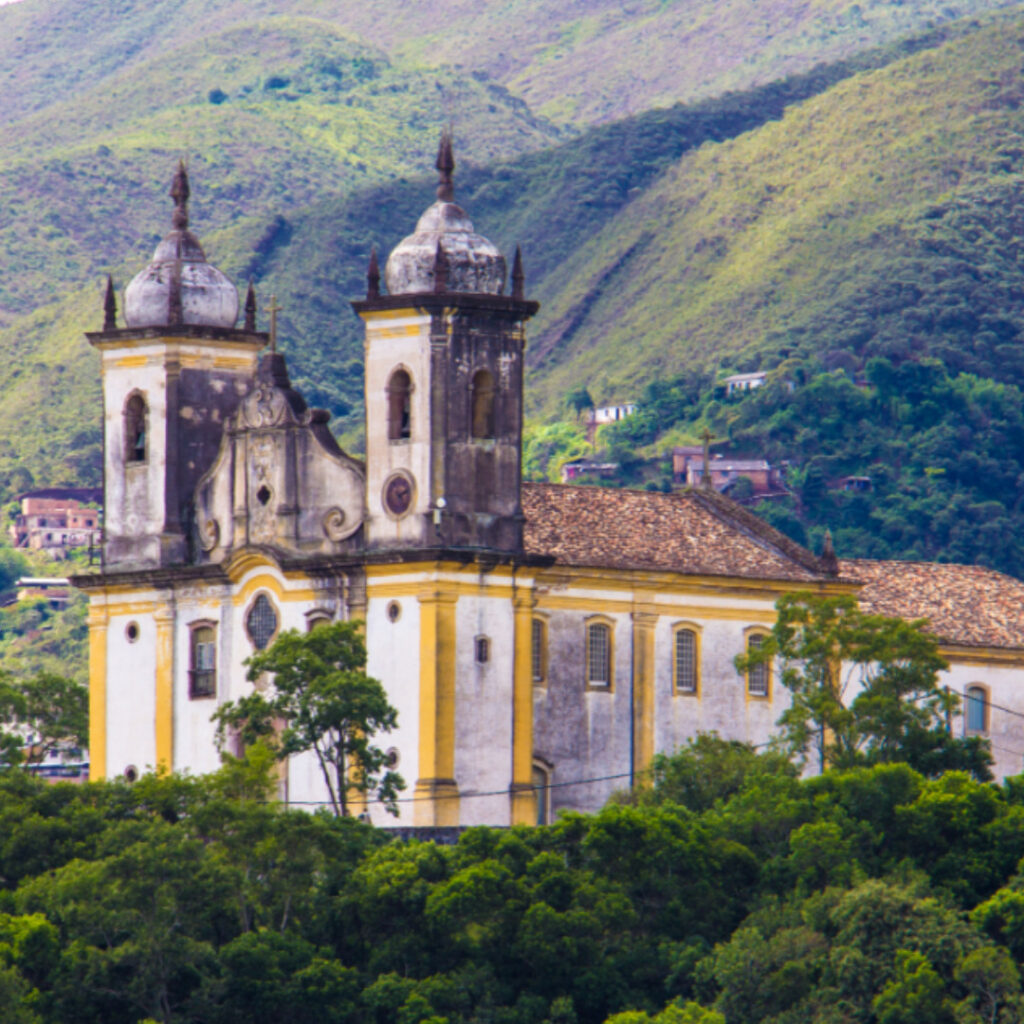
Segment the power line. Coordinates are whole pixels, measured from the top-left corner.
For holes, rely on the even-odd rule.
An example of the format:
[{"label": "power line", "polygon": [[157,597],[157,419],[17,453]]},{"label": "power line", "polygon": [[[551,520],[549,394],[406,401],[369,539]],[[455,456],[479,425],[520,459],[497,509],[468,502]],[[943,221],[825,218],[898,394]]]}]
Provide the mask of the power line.
[{"label": "power line", "polygon": [[[520,792],[541,792],[552,789],[582,785],[631,777],[635,773],[624,772],[598,777],[547,784],[542,786],[525,786],[515,791]],[[509,787],[500,790],[477,792],[470,791],[458,793],[459,799],[482,797],[503,796],[509,795]],[[397,798],[394,803],[411,803],[418,802],[444,800],[445,796],[412,796],[414,797]],[[325,806],[330,802],[326,800],[313,801],[287,800],[288,805],[304,805]]]}]

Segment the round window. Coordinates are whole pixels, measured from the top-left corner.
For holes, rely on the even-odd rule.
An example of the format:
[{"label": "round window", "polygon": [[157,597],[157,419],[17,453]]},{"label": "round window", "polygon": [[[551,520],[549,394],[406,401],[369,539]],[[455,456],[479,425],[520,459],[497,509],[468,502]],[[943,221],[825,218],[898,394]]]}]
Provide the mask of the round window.
[{"label": "round window", "polygon": [[397,622],[401,615],[401,605],[396,601],[391,601],[387,607],[387,616],[390,622]]},{"label": "round window", "polygon": [[132,620],[126,627],[125,632],[126,638],[129,643],[134,643],[139,639],[140,631],[138,624]]}]

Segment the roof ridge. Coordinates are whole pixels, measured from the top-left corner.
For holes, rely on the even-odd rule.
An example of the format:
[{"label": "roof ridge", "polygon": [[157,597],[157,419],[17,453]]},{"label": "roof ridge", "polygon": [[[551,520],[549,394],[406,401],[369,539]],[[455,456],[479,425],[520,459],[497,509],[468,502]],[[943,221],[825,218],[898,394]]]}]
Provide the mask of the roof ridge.
[{"label": "roof ridge", "polygon": [[770,545],[786,557],[796,562],[806,569],[820,576],[832,578],[833,574],[828,572],[814,553],[796,542],[733,500],[711,489],[690,487],[680,493],[691,497],[710,511],[732,525],[752,535],[754,539]]}]

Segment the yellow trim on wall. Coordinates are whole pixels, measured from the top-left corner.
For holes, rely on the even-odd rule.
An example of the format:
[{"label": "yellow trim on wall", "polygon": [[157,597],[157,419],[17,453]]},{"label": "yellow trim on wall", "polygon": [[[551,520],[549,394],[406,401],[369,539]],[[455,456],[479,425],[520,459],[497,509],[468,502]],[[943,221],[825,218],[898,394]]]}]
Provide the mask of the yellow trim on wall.
[{"label": "yellow trim on wall", "polygon": [[537,796],[533,788],[533,699],[532,644],[533,604],[532,595],[528,590],[520,589],[514,598],[514,640],[512,742],[511,824],[535,824],[537,820]]},{"label": "yellow trim on wall", "polygon": [[655,632],[658,616],[648,611],[638,611],[633,614],[633,667],[634,679],[633,692],[634,716],[633,773],[638,783],[646,785],[650,782],[647,772],[653,760],[655,743],[655,708],[656,704],[655,685],[656,660],[655,647]]},{"label": "yellow trim on wall", "polygon": [[454,774],[455,754],[456,597],[437,589],[420,592],[420,693],[418,778],[414,789],[413,820],[415,825],[434,826],[453,826],[459,824],[459,794]]},{"label": "yellow trim on wall", "polygon": [[132,356],[125,356],[112,360],[110,365],[117,369],[131,369],[144,367],[152,362],[155,365],[159,363],[159,359],[157,356],[137,355]]},{"label": "yellow trim on wall", "polygon": [[175,616],[173,606],[165,605],[155,613],[156,629],[155,725],[156,771],[162,774],[173,771],[174,710],[173,706],[174,654],[174,634]]},{"label": "yellow trim on wall", "polygon": [[1001,665],[1018,668],[1024,668],[1024,650],[1019,648],[971,647],[952,645],[939,645],[939,654],[953,666],[978,666]]},{"label": "yellow trim on wall", "polygon": [[[679,605],[657,602],[651,604],[659,616],[712,619],[726,621],[761,621],[768,627],[774,624],[777,614],[774,608],[750,608],[702,607],[694,605]],[[541,594],[537,598],[538,609],[544,611],[571,611],[609,615],[630,613],[636,607],[636,602],[623,598],[581,598],[568,595]]]},{"label": "yellow trim on wall", "polygon": [[106,778],[107,768],[107,653],[108,619],[107,609],[101,604],[91,603],[88,616],[89,640],[89,727],[90,781],[98,781]]}]

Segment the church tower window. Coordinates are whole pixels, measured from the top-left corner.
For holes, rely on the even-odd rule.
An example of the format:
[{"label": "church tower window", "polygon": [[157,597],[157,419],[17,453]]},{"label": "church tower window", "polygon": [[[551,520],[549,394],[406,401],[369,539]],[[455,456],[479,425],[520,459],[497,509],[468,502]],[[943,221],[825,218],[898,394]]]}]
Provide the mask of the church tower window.
[{"label": "church tower window", "polygon": [[147,414],[146,402],[140,394],[135,393],[127,401],[124,414],[125,459],[129,463],[145,462],[147,454],[146,424]]},{"label": "church tower window", "polygon": [[493,378],[489,371],[482,369],[475,374],[472,381],[472,399],[471,403],[472,417],[472,438],[477,439],[493,439],[495,435],[495,390]]},{"label": "church tower window", "polygon": [[412,383],[409,373],[403,369],[398,369],[392,375],[387,386],[388,408],[388,440],[408,440],[411,436],[411,401]]}]

